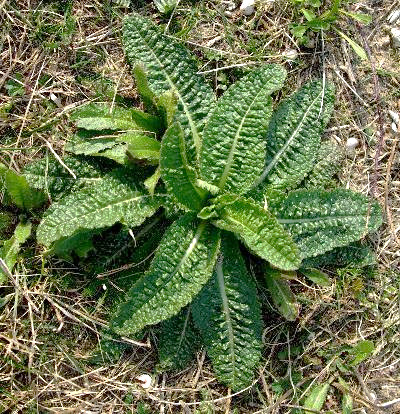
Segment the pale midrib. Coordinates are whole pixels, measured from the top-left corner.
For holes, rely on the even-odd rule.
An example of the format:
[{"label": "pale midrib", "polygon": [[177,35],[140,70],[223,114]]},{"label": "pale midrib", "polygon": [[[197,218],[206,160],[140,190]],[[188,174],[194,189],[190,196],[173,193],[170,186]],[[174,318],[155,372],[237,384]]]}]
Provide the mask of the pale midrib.
[{"label": "pale midrib", "polygon": [[218,188],[221,189],[225,186],[230,170],[232,167],[234,154],[238,143],[240,134],[242,130],[244,123],[255,102],[258,98],[261,93],[265,91],[266,88],[262,88],[255,96],[244,115],[242,118],[241,122],[237,131],[232,145],[230,150],[229,155],[222,174],[218,184]]},{"label": "pale midrib", "polygon": [[192,188],[197,195],[201,201],[204,200],[205,196],[204,192],[202,193],[200,188],[197,187],[193,181],[190,174],[192,171],[189,165],[186,155],[186,148],[184,140],[182,134],[179,134],[179,151],[181,159],[181,161],[187,180],[190,184]]},{"label": "pale midrib", "polygon": [[180,335],[179,341],[176,352],[174,353],[179,354],[185,335],[186,337],[186,332],[188,328],[188,324],[190,315],[190,306],[187,311],[186,317],[184,323],[184,325],[182,331]]},{"label": "pale midrib", "polygon": [[300,129],[303,125],[306,118],[312,109],[315,103],[320,97],[322,92],[317,95],[317,96],[312,102],[307,109],[298,125],[283,147],[276,154],[271,161],[265,168],[263,172],[255,184],[256,185],[260,184],[266,177],[269,173],[275,166],[278,162],[283,153],[285,152],[292,142],[296,137]]},{"label": "pale midrib", "polygon": [[[200,224],[197,230],[184,254],[181,259],[172,271],[168,274],[166,279],[163,284],[164,287],[169,284],[172,278],[177,274],[188,258],[193,252],[197,245],[199,240],[205,229],[206,223],[204,220]],[[160,290],[158,290],[155,295],[150,298],[144,303],[143,303],[135,310],[134,315],[132,311],[132,318],[137,315],[141,312],[146,312],[146,307],[148,308],[147,313],[153,314],[154,312],[153,308],[154,302],[159,305],[159,296]],[[124,324],[129,324],[130,320],[124,322]],[[167,307],[168,303],[164,303],[164,307]]]},{"label": "pale midrib", "polygon": [[137,31],[139,36],[147,47],[151,54],[157,62],[162,70],[169,84],[175,93],[182,104],[191,129],[192,131],[194,143],[196,148],[197,156],[198,156],[200,152],[200,148],[201,144],[199,135],[197,129],[187,105],[178,89],[175,84],[170,77],[166,70],[164,69],[165,65],[160,61],[158,57],[150,46],[145,39],[137,29]]},{"label": "pale midrib", "polygon": [[[240,228],[240,227],[248,229],[253,235],[259,234],[254,230],[254,229],[248,226],[244,223],[236,220],[231,216],[227,216],[229,217],[224,217],[224,219],[231,222],[235,224]],[[282,258],[287,261],[291,261],[281,254],[281,250],[276,249],[275,246],[270,243],[266,242],[265,237],[262,242],[262,244],[266,244],[278,255]]]},{"label": "pale midrib", "polygon": [[298,224],[307,223],[320,222],[324,222],[336,220],[343,220],[352,219],[365,220],[366,217],[358,215],[344,215],[342,216],[333,216],[319,217],[309,218],[287,219],[283,219],[277,218],[278,222],[282,224]]},{"label": "pale midrib", "polygon": [[[153,198],[151,195],[142,195],[137,196],[137,193],[134,197],[126,198],[118,202],[111,203],[101,208],[95,208],[89,211],[88,213],[73,217],[68,219],[68,224],[69,226],[73,223],[89,217],[95,213],[97,214],[105,210],[122,205],[126,203],[131,203],[140,199]],[[64,229],[61,228],[58,222],[53,224],[56,231],[54,232],[55,234],[62,233]],[[52,239],[51,241],[55,240]],[[51,218],[51,216],[48,217]],[[65,234],[68,235],[70,234]]]},{"label": "pale midrib", "polygon": [[232,322],[228,300],[225,287],[224,274],[223,275],[222,263],[217,262],[216,269],[218,285],[222,301],[223,315],[224,316],[227,328],[231,363],[232,363],[233,373],[237,372],[236,371],[236,367],[235,363],[236,363],[234,343],[234,336]]}]

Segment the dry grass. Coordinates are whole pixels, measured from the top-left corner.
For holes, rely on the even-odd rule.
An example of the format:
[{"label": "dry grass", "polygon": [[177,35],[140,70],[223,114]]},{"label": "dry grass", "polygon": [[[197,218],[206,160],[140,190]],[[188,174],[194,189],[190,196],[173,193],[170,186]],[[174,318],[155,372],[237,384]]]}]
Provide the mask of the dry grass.
[{"label": "dry grass", "polygon": [[[79,270],[67,263],[43,260],[37,250],[25,264],[20,264],[8,287],[1,290],[1,296],[7,299],[0,316],[0,412],[101,413],[151,412],[170,413],[288,413],[299,404],[305,380],[324,381],[331,377],[333,386],[326,405],[330,412],[340,413],[340,385],[336,368],[337,350],[366,338],[373,339],[376,348],[373,356],[345,376],[355,403],[354,413],[400,412],[400,341],[399,264],[400,215],[399,136],[391,131],[388,109],[399,111],[399,54],[388,45],[387,15],[398,3],[368,1],[355,5],[374,16],[373,23],[361,33],[353,27],[343,27],[361,44],[365,41],[371,51],[368,63],[356,59],[349,45],[331,33],[313,48],[301,50],[295,62],[287,59],[287,51],[297,48],[287,26],[296,18],[291,3],[281,0],[259,7],[255,18],[244,18],[236,13],[226,18],[222,3],[215,1],[199,2],[198,6],[182,0],[169,23],[169,33],[186,42],[201,59],[202,67],[219,91],[240,71],[255,62],[266,61],[285,64],[290,72],[285,94],[309,78],[323,72],[337,84],[337,107],[327,135],[344,145],[349,136],[358,138],[361,144],[354,153],[348,153],[340,179],[348,187],[377,197],[385,211],[385,225],[372,241],[378,254],[379,271],[370,279],[361,271],[343,272],[331,288],[318,288],[302,279],[293,282],[303,308],[296,324],[286,323],[271,310],[265,334],[265,360],[254,387],[235,396],[218,384],[203,353],[185,372],[155,376],[151,389],[145,391],[135,379],[139,374],[153,372],[156,357],[154,347],[132,346],[114,363],[94,367],[86,361],[99,341],[108,311],[102,304],[83,295],[81,286],[66,289],[62,281]],[[120,44],[121,17],[130,10],[100,0],[74,1],[70,12],[65,12],[68,2],[39,2],[28,0],[0,1],[1,44],[0,57],[0,161],[19,171],[30,160],[46,155],[50,147],[62,156],[63,141],[71,132],[66,116],[71,108],[95,97],[111,97],[116,93],[128,97],[136,96]],[[287,374],[290,384],[279,394],[271,385]],[[147,2],[139,11],[159,19],[151,3]],[[20,92],[12,95],[7,87],[12,80]]]}]

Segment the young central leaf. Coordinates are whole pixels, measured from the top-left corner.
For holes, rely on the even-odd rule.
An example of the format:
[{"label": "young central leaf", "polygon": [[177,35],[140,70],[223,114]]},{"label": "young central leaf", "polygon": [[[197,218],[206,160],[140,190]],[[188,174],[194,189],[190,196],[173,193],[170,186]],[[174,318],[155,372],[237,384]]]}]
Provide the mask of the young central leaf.
[{"label": "young central leaf", "polygon": [[201,179],[221,189],[239,194],[245,193],[252,185],[256,178],[260,175],[265,156],[265,137],[272,109],[270,94],[281,87],[286,75],[285,70],[279,66],[273,65],[266,65],[252,72],[230,87],[218,102],[205,128],[200,160],[200,175]]},{"label": "young central leaf", "polygon": [[210,223],[196,219],[192,213],[187,213],[173,224],[164,236],[148,271],[132,288],[127,295],[127,301],[119,307],[117,314],[112,322],[112,327],[118,334],[127,335],[137,332],[147,325],[154,324],[169,318],[178,313],[180,309],[190,302],[211,276],[218,252],[220,241],[220,234]]},{"label": "young central leaf", "polygon": [[262,327],[261,310],[257,298],[257,290],[253,279],[248,273],[237,242],[230,233],[223,233],[221,248],[221,256],[217,263],[214,275],[195,300],[192,307],[194,320],[201,333],[218,378],[236,392],[250,385],[253,378],[253,372],[261,357],[261,341]]},{"label": "young central leaf", "polygon": [[[220,228],[237,234],[251,250],[257,255],[271,263],[272,265],[284,270],[294,270],[299,267],[301,260],[298,248],[291,237],[272,214],[251,200],[229,194],[226,194],[215,199],[214,203],[211,207],[219,218],[212,222]],[[207,211],[206,207],[203,211]]]},{"label": "young central leaf", "polygon": [[136,185],[132,180],[133,171],[117,170],[107,176],[101,181],[76,193],[72,193],[50,207],[47,211],[37,230],[37,240],[47,246],[60,238],[69,236],[81,229],[93,229],[110,226],[119,221],[123,222],[132,227],[140,225],[145,219],[153,214],[161,205],[162,197],[157,195],[153,197],[147,194]]},{"label": "young central leaf", "polygon": [[206,119],[215,102],[215,96],[211,87],[207,84],[202,76],[197,74],[198,69],[194,60],[190,55],[185,47],[160,33],[158,28],[148,20],[135,14],[128,17],[125,21],[123,32],[123,39],[126,53],[131,65],[143,64],[147,71],[147,79],[150,87],[157,96],[161,95],[165,92],[172,90],[178,100],[176,118],[183,126],[188,143],[188,149],[191,153],[195,149],[199,153],[201,142],[200,136]]},{"label": "young central leaf", "polygon": [[186,153],[183,131],[179,124],[175,124],[167,130],[163,138],[161,150],[161,158],[160,162],[162,178],[170,193],[173,194],[177,201],[190,210],[197,211],[201,209],[206,192],[195,185],[196,176],[194,170],[189,166]]}]

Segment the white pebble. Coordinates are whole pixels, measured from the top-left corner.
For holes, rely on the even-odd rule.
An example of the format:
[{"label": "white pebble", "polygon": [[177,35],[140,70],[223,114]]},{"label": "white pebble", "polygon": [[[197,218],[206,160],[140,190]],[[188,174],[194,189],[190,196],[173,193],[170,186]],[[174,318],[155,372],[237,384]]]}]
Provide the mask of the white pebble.
[{"label": "white pebble", "polygon": [[284,54],[285,57],[290,60],[294,60],[298,57],[298,53],[297,50],[293,49],[289,49],[285,51]]},{"label": "white pebble", "polygon": [[398,132],[398,128],[396,123],[394,122],[391,123],[391,128],[393,132],[397,133]]},{"label": "white pebble", "polygon": [[349,137],[346,143],[346,148],[350,150],[352,150],[356,148],[359,144],[359,140],[357,138],[353,137],[350,138]]},{"label": "white pebble", "polygon": [[152,379],[150,375],[146,374],[139,375],[136,379],[139,381],[142,388],[147,389],[151,387]]},{"label": "white pebble", "polygon": [[393,47],[396,48],[400,48],[400,29],[394,28],[393,27],[390,31],[392,42]]},{"label": "white pebble", "polygon": [[398,9],[396,9],[388,16],[387,21],[391,24],[396,23],[397,19],[398,21],[400,17],[400,10]]},{"label": "white pebble", "polygon": [[400,118],[399,114],[400,113],[390,110],[388,111],[389,115],[394,123],[399,124]]},{"label": "white pebble", "polygon": [[253,0],[243,0],[242,5],[241,3],[240,9],[243,14],[247,16],[249,16],[253,14],[255,10],[254,3],[255,5],[255,1]]}]

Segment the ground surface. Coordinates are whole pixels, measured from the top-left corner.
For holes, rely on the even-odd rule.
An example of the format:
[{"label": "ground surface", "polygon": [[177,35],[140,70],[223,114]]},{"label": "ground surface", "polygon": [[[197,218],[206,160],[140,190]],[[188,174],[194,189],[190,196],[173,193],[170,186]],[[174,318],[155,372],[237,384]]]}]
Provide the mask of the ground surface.
[{"label": "ground surface", "polygon": [[[133,10],[151,17],[165,27],[166,33],[185,42],[198,56],[201,68],[220,93],[246,68],[258,62],[283,63],[290,73],[282,95],[288,94],[308,79],[324,74],[337,85],[336,109],[325,138],[338,141],[344,149],[348,137],[358,138],[360,146],[348,153],[339,178],[343,185],[378,198],[385,212],[385,226],[370,240],[377,252],[379,269],[371,274],[358,269],[341,271],[330,288],[319,288],[298,280],[292,281],[302,304],[299,320],[294,323],[286,323],[270,308],[269,325],[264,334],[265,356],[258,380],[252,389],[234,396],[216,382],[204,353],[183,372],[155,376],[151,389],[145,391],[133,380],[140,374],[153,372],[155,357],[154,348],[131,346],[114,363],[94,366],[85,362],[98,342],[106,311],[101,302],[86,294],[84,285],[77,282],[74,287],[64,281],[72,276],[79,280],[79,270],[70,263],[53,259],[42,262],[40,250],[32,250],[30,259],[20,263],[12,285],[6,290],[8,301],[1,306],[0,322],[0,412],[148,413],[152,412],[213,413],[290,413],[301,400],[306,380],[320,382],[332,378],[333,386],[322,412],[341,413],[339,375],[344,376],[354,401],[354,412],[400,412],[400,330],[399,277],[400,255],[400,165],[398,135],[393,131],[388,110],[399,111],[399,52],[390,45],[389,31],[396,23],[388,24],[387,17],[400,3],[374,0],[346,5],[347,10],[364,12],[374,17],[370,25],[362,27],[344,17],[337,26],[366,49],[368,60],[361,60],[338,34],[331,30],[313,38],[306,47],[298,47],[289,30],[289,25],[302,19],[298,8],[286,0],[260,2],[254,15],[245,18],[235,9],[226,15],[230,2],[208,1],[181,1],[170,19],[161,17],[151,2],[107,1],[61,1],[0,0],[0,161],[18,171],[31,160],[55,151],[62,156],[64,140],[71,135],[72,127],[67,117],[71,108],[93,99],[111,100],[115,94],[135,98],[134,84],[124,57],[120,39],[122,17]],[[376,346],[373,355],[348,373],[342,375],[335,364],[338,348],[357,343],[361,339],[371,339]]]}]

